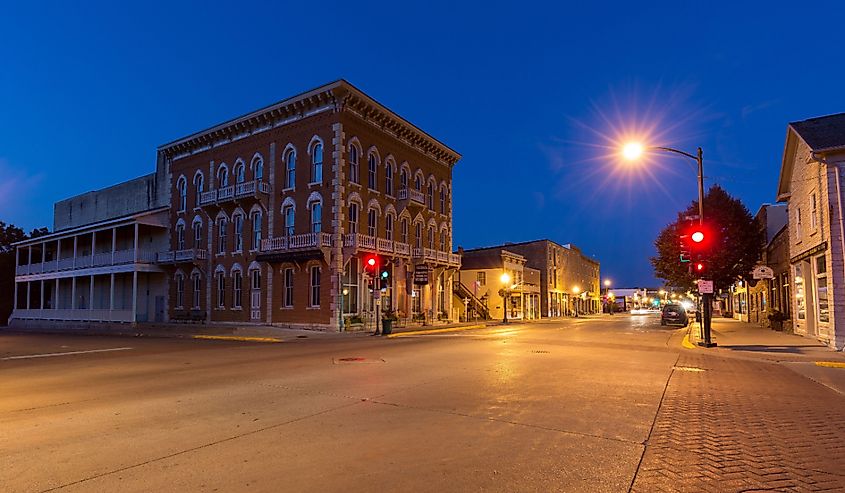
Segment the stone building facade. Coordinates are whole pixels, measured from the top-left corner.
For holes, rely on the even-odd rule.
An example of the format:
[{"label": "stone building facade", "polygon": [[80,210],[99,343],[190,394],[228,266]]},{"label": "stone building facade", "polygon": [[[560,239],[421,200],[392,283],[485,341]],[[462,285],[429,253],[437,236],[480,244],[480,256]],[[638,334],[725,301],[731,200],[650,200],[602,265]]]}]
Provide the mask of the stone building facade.
[{"label": "stone building facade", "polygon": [[[479,299],[485,306],[491,319],[502,319],[506,308],[508,320],[528,320],[540,318],[540,271],[526,266],[526,258],[501,247],[479,249],[465,250],[461,252],[462,266],[459,272],[459,281],[473,297]],[[507,284],[502,281],[503,275],[507,275]],[[507,295],[507,300],[504,299],[503,294]],[[507,290],[506,294],[501,290]]]},{"label": "stone building facade", "polygon": [[843,195],[845,167],[845,113],[790,123],[788,127],[778,189],[778,200],[787,202],[789,213],[790,288],[792,321],[795,333],[816,339],[838,349],[845,347],[845,267],[843,260],[845,241],[843,234]]},{"label": "stone building facade", "polygon": [[[460,265],[460,257],[452,252],[452,169],[461,156],[342,79],[158,147],[156,185],[168,199],[156,213],[164,218],[155,241],[147,244],[147,265],[157,273],[161,292],[156,297],[155,321],[198,320],[240,324],[257,323],[338,331],[349,318],[376,318],[378,308],[395,310],[400,317],[451,318],[452,277]],[[374,255],[388,275],[385,289],[368,289],[374,273],[365,272],[363,258]],[[116,204],[88,214],[88,221],[109,221],[121,207]],[[135,203],[139,190],[128,194],[128,203]],[[19,271],[33,271],[26,259]],[[64,208],[56,204],[57,222]],[[29,278],[19,277],[19,283],[29,283]]]}]

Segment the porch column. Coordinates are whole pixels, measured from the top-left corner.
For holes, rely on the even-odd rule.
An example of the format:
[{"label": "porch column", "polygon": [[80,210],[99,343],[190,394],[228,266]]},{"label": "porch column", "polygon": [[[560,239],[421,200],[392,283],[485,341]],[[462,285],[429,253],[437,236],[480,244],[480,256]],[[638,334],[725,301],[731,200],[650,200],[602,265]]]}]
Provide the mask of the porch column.
[{"label": "porch column", "polygon": [[110,297],[109,310],[112,311],[114,310],[114,306],[115,284],[115,275],[113,272],[110,276]]},{"label": "porch column", "polygon": [[15,287],[13,295],[13,311],[18,309],[18,282],[15,282]]},{"label": "porch column", "polygon": [[[116,232],[117,228],[115,227],[113,228],[112,229],[112,247],[111,251],[112,255],[112,259],[111,264],[114,265],[114,256],[116,249]],[[112,278],[113,280],[113,275]]]},{"label": "porch column", "polygon": [[[138,276],[138,271],[134,271],[133,274],[132,302],[132,322],[137,322],[137,298]],[[137,243],[137,223],[136,225],[136,245]]]},{"label": "porch column", "polygon": [[31,282],[27,281],[26,284],[26,308],[28,311],[31,307],[30,303],[31,299]]},{"label": "porch column", "polygon": [[28,248],[28,263],[29,267],[28,268],[29,272],[32,272],[31,263],[32,265],[32,248],[31,244]]},{"label": "porch column", "polygon": [[76,276],[72,277],[72,292],[71,309],[75,311],[77,303],[76,296],[76,278],[77,280]]},{"label": "porch column", "polygon": [[94,275],[90,275],[89,294],[89,305],[88,309],[93,311],[94,305]]},{"label": "porch column", "polygon": [[91,265],[93,268],[94,264],[94,260],[96,241],[96,232],[92,232],[91,253]]},{"label": "porch column", "polygon": [[59,309],[59,299],[60,301],[59,294],[60,290],[59,289],[59,280],[58,276],[55,280],[55,294],[54,309]]},{"label": "porch column", "polygon": [[139,253],[138,249],[139,245],[139,223],[135,223],[134,226],[134,263],[137,263],[139,257]]},{"label": "porch column", "polygon": [[40,303],[39,307],[41,310],[45,309],[44,305],[44,301],[45,295],[44,297],[45,281],[41,279],[40,292]]},{"label": "porch column", "polygon": [[74,235],[73,257],[74,259],[74,268],[76,267],[76,263],[78,252],[77,247],[78,249],[78,237]]}]

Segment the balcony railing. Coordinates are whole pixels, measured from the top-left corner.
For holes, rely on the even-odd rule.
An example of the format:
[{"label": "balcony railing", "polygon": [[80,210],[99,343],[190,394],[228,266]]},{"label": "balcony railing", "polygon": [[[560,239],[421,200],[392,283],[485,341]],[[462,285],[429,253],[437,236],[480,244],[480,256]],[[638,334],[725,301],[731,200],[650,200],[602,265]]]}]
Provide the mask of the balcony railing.
[{"label": "balcony railing", "polygon": [[362,234],[349,234],[344,236],[343,246],[353,248],[387,254],[393,254],[406,256],[410,255],[410,247],[408,244]]},{"label": "balcony railing", "polygon": [[203,260],[207,259],[207,250],[201,249],[186,249],[182,250],[160,252],[156,254],[156,261],[159,263],[168,263],[191,262],[198,260]]},{"label": "balcony railing", "polygon": [[420,191],[413,189],[404,188],[399,190],[397,197],[400,200],[410,199],[410,201],[425,205],[425,195]]},{"label": "balcony railing", "polygon": [[265,195],[270,193],[270,184],[261,180],[255,180],[244,182],[201,193],[199,199],[199,205],[203,206],[256,195],[260,193]]},{"label": "balcony railing", "polygon": [[93,321],[131,322],[133,318],[131,310],[88,309],[15,309],[11,318],[22,319],[51,320]]},{"label": "balcony railing", "polygon": [[134,249],[127,249],[110,252],[103,252],[92,255],[86,255],[49,261],[16,266],[16,275],[21,276],[95,267],[105,267],[136,262],[141,263],[154,263],[157,259],[157,253],[143,250],[139,251],[137,257]]},{"label": "balcony railing", "polygon": [[271,238],[262,240],[261,249],[264,252],[296,250],[325,247],[332,247],[332,235],[329,233],[321,232],[319,233],[310,233]]}]

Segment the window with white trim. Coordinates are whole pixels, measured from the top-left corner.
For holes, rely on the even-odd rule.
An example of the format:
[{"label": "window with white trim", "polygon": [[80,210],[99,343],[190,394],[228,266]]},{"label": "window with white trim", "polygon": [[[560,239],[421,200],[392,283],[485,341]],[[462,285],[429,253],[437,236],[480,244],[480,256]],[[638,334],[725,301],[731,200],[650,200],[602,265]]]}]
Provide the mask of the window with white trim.
[{"label": "window with white trim", "polygon": [[233,308],[242,308],[242,274],[240,270],[236,270],[233,274],[233,295],[232,304]]},{"label": "window with white trim", "polygon": [[427,189],[427,204],[429,209],[433,211],[434,209],[434,197],[433,190],[434,192],[434,187],[432,183],[429,183]]},{"label": "window with white trim", "polygon": [[192,224],[193,232],[193,247],[198,249],[202,247],[202,224],[200,221],[196,221]]},{"label": "window with white trim", "polygon": [[185,250],[185,228],[184,224],[179,223],[176,227],[176,250]]},{"label": "window with white trim", "polygon": [[486,284],[486,272],[480,271],[478,271],[476,277],[476,282],[479,287],[485,286]]},{"label": "window with white trim", "polygon": [[260,269],[254,269],[250,271],[251,283],[251,288],[254,290],[261,290],[261,274]]},{"label": "window with white trim", "polygon": [[390,241],[393,241],[394,237],[394,217],[392,213],[387,213],[385,219],[385,238]]},{"label": "window with white trim", "polygon": [[228,170],[225,165],[221,165],[218,170],[217,176],[218,184],[218,188],[223,188],[228,186]]},{"label": "window with white trim", "polygon": [[218,222],[218,254],[223,254],[227,251],[226,248],[227,233],[228,221],[226,218],[221,218]]},{"label": "window with white trim", "polygon": [[353,183],[360,183],[359,162],[359,153],[357,147],[353,145],[350,147],[349,158],[349,164],[350,162],[349,171],[350,175],[348,180]]},{"label": "window with white trim", "polygon": [[368,223],[367,234],[373,237],[377,235],[377,213],[375,209],[371,208],[368,211]]},{"label": "window with white trim", "polygon": [[402,218],[400,224],[400,235],[401,233],[400,241],[403,243],[408,244],[409,223],[407,218]]},{"label": "window with white trim", "polygon": [[393,196],[393,170],[390,162],[387,161],[385,171],[385,194],[389,196]]},{"label": "window with white trim", "polygon": [[368,157],[368,188],[374,190],[376,189],[377,171],[377,161],[376,157],[374,153],[370,153]]},{"label": "window with white trim", "polygon": [[195,189],[196,194],[195,197],[195,206],[199,206],[200,202],[201,196],[204,190],[204,177],[202,173],[198,172],[194,177],[193,182]]},{"label": "window with white trim", "polygon": [[415,190],[422,192],[422,181],[421,176],[417,175],[414,180],[414,186]]},{"label": "window with white trim", "polygon": [[263,159],[257,155],[253,159],[251,167],[254,171],[254,180],[263,180]]},{"label": "window with white trim", "polygon": [[321,233],[322,217],[322,203],[319,201],[314,201],[311,206],[311,233]]},{"label": "window with white trim", "polygon": [[236,214],[233,219],[234,227],[234,252],[241,252],[243,248],[243,216],[240,214]]},{"label": "window with white trim", "polygon": [[262,213],[259,211],[253,213],[252,220],[252,250],[259,250],[262,236]]},{"label": "window with white trim", "polygon": [[320,307],[320,276],[321,270],[319,266],[311,266],[310,271],[310,307]]},{"label": "window with white trim", "polygon": [[225,275],[222,271],[216,273],[217,281],[217,304],[218,308],[225,308]]},{"label": "window with white trim", "polygon": [[193,309],[200,309],[201,295],[201,278],[198,273],[194,273],[191,277],[192,281],[193,293]]},{"label": "window with white trim", "polygon": [[180,177],[177,182],[177,190],[179,197],[179,212],[183,212],[186,210],[187,190],[187,186],[186,181],[184,177]]},{"label": "window with white trim", "polygon": [[407,190],[408,186],[408,177],[407,173],[405,169],[400,169],[400,190]]},{"label": "window with white trim", "polygon": [[432,250],[434,249],[436,232],[435,231],[434,227],[429,227],[428,230],[428,248]]},{"label": "window with white trim", "polygon": [[184,276],[181,274],[176,274],[176,308],[179,309],[183,308],[184,302],[184,287],[185,289]]},{"label": "window with white trim", "polygon": [[294,268],[284,268],[283,285],[284,290],[283,293],[283,306],[289,308],[293,307],[294,283]]},{"label": "window with white trim", "polygon": [[290,149],[286,156],[285,163],[286,161],[286,188],[295,188],[295,179],[296,157],[296,152]]},{"label": "window with white trim", "polygon": [[240,163],[236,165],[234,172],[236,183],[237,184],[243,183],[245,180],[245,167],[243,163]]},{"label": "window with white trim", "polygon": [[819,323],[830,323],[830,318],[829,294],[828,285],[828,279],[826,273],[826,258],[824,254],[814,258],[815,290],[817,298],[817,319]]},{"label": "window with white trim", "polygon": [[810,227],[812,231],[816,231],[818,224],[817,217],[818,219],[817,197],[815,193],[811,193],[811,222]]},{"label": "window with white trim", "polygon": [[796,238],[799,242],[800,241],[802,237],[802,218],[801,209],[800,207],[796,209]]},{"label": "window with white trim", "polygon": [[440,234],[440,251],[445,252],[447,251],[446,245],[447,241],[446,243],[447,236],[445,232]]},{"label": "window with white trim", "polygon": [[342,282],[343,288],[342,297],[343,295],[343,313],[350,314],[358,313],[359,280],[358,273],[358,258],[352,258],[347,265],[344,274]]},{"label": "window with white trim", "polygon": [[447,214],[446,203],[446,189],[441,187],[440,192],[440,212],[443,214]]},{"label": "window with white trim", "polygon": [[423,244],[423,227],[422,223],[415,223],[415,248],[421,249]]},{"label": "window with white trim", "polygon": [[312,150],[312,160],[311,181],[314,183],[322,183],[323,154],[323,146],[321,142],[316,142]]},{"label": "window with white trim", "polygon": [[349,215],[348,230],[349,234],[356,234],[358,231],[358,204],[353,202],[349,204]]},{"label": "window with white trim", "polygon": [[295,229],[294,230],[295,222],[295,210],[292,205],[284,206],[283,212],[285,232],[285,236],[293,236]]}]

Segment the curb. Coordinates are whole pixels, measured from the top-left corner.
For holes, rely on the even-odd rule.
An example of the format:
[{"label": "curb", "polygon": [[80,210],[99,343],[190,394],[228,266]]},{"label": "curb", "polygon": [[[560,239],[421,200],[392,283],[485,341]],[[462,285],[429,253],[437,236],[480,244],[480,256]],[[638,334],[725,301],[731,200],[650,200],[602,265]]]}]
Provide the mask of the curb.
[{"label": "curb", "polygon": [[280,343],[284,341],[278,338],[268,337],[231,336],[202,335],[201,335],[192,335],[191,339],[208,340],[235,341],[242,342],[252,342],[275,343]]},{"label": "curb", "polygon": [[845,369],[845,362],[822,361],[816,361],[815,364],[816,366],[823,367],[834,368]]},{"label": "curb", "polygon": [[455,332],[482,328],[486,328],[487,324],[478,324],[474,325],[436,329],[426,329],[414,331],[408,331],[392,333],[386,336],[388,338],[392,338],[432,334]]}]

